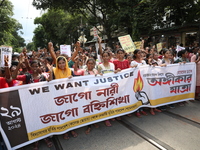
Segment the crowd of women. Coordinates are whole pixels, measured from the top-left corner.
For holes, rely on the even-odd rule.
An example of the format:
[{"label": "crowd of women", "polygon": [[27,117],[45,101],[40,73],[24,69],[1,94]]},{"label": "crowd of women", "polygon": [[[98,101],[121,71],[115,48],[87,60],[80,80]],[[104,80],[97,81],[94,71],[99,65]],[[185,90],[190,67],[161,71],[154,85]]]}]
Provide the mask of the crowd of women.
[{"label": "crowd of women", "polygon": [[[163,48],[159,53],[156,48],[146,47],[141,49],[137,49],[133,52],[127,53],[121,48],[119,42],[116,46],[114,50],[109,47],[102,48],[101,44],[102,42],[101,38],[98,38],[99,49],[97,51],[93,48],[89,49],[82,48],[80,43],[78,41],[74,46],[73,52],[71,57],[61,54],[59,50],[55,51],[52,43],[50,41],[48,44],[48,49],[45,48],[36,52],[32,51],[32,55],[27,55],[25,48],[19,56],[13,55],[12,59],[12,63],[9,68],[8,59],[7,55],[4,58],[5,67],[1,68],[0,73],[0,88],[7,88],[20,85],[27,84],[32,84],[37,82],[48,81],[64,78],[70,78],[78,76],[96,75],[98,74],[102,75],[106,73],[117,73],[124,69],[132,67],[138,67],[144,65],[149,65],[165,67],[169,64],[178,63],[184,63],[195,62],[197,67],[197,74],[200,72],[200,59],[199,55],[200,51],[199,47],[194,47],[183,50],[177,51],[172,48],[167,49]],[[200,100],[199,96],[200,90],[200,81],[197,75],[196,85],[196,94],[194,100]],[[151,115],[155,115],[155,112],[160,112],[166,109],[166,106],[158,108],[149,108],[149,112]],[[135,114],[137,117],[141,117],[141,115],[147,115],[147,112],[140,108]],[[85,134],[89,134],[93,126],[98,129],[99,125],[98,124],[88,125]],[[119,120],[122,118],[118,117],[110,120],[106,120],[105,125],[109,127],[112,126],[111,121],[114,121],[115,119]],[[49,138],[45,138],[44,140],[49,148],[53,145]],[[74,131],[70,131],[70,133],[73,137],[77,137],[79,135]],[[69,139],[69,133],[66,133],[63,135],[64,139]],[[36,150],[38,149],[38,142],[35,142],[33,149]],[[177,104],[183,107],[187,102]],[[174,105],[169,105],[170,108],[174,108]],[[127,115],[131,117],[131,114]],[[99,55],[101,57],[96,57]]]}]

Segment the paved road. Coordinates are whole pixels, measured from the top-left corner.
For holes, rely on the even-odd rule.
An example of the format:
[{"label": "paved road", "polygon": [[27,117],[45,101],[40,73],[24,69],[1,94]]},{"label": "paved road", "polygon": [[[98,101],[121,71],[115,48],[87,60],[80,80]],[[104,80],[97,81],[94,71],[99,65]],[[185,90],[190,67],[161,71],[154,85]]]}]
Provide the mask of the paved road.
[{"label": "paved road", "polygon": [[[111,122],[113,127],[106,127],[103,122],[99,123],[100,127],[97,129],[93,126],[91,133],[88,135],[85,134],[86,127],[80,128],[75,131],[80,135],[76,138],[70,137],[70,140],[64,140],[62,136],[63,135],[55,136],[52,139],[55,145],[51,148],[47,148],[44,142],[40,140],[40,150],[155,150],[159,149],[178,150],[200,150],[200,101],[191,102],[189,101],[187,105],[183,106],[183,107],[176,105],[176,108],[172,109],[168,108],[165,112],[158,113],[154,116],[149,113],[148,112],[148,116],[143,116],[140,118],[135,117],[134,115],[131,117],[123,116],[121,121],[117,121]],[[25,150],[32,150],[32,145],[22,148]]]}]

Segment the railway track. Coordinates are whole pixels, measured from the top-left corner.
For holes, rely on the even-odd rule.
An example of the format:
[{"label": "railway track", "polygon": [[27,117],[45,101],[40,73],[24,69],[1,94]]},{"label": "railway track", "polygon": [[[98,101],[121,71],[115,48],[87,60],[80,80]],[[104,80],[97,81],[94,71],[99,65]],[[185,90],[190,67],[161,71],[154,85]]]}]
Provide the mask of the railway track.
[{"label": "railway track", "polygon": [[[134,123],[134,122],[129,119],[129,117],[125,116],[119,121],[116,121],[114,125],[113,126],[117,124],[121,124],[120,127],[128,129],[128,130],[125,130],[126,132],[129,130],[130,131],[135,135],[152,145],[155,149],[164,150],[174,150],[178,148],[176,147],[174,147],[170,144],[164,140],[154,136],[155,134],[150,131],[151,130],[147,131],[141,127],[138,126],[138,121],[136,126]],[[200,129],[200,122],[195,121],[188,117],[182,116],[178,114],[171,111],[163,111],[161,115],[163,116],[153,116],[156,117],[160,117],[164,116],[172,118],[176,122],[182,122],[187,125],[190,125],[196,128]],[[53,138],[51,139],[54,145],[54,146],[48,149],[52,150],[66,150],[66,148],[63,143],[60,136],[53,136]],[[83,136],[84,132],[83,133],[80,129],[79,132],[80,136]],[[101,127],[104,130],[103,128],[108,128],[104,126],[104,123],[103,122],[99,124],[103,124]],[[88,140],[90,140],[90,136],[87,136]],[[79,150],[86,150],[84,149],[76,149]],[[145,118],[144,116],[144,121],[146,121]],[[47,150],[45,149],[39,149],[42,150]],[[69,142],[70,145],[70,141],[65,141],[68,142]],[[200,104],[200,103],[197,103],[197,105]],[[184,110],[184,107],[180,108],[182,109],[183,108]],[[137,118],[133,118],[131,119],[135,119]],[[94,131],[91,132],[95,132],[95,129]],[[72,140],[74,139],[69,139]],[[186,105],[185,107],[187,107]],[[26,148],[25,150],[27,150]],[[90,148],[89,150],[91,150]],[[100,147],[101,149],[101,146]],[[184,150],[184,147],[183,148]]]}]

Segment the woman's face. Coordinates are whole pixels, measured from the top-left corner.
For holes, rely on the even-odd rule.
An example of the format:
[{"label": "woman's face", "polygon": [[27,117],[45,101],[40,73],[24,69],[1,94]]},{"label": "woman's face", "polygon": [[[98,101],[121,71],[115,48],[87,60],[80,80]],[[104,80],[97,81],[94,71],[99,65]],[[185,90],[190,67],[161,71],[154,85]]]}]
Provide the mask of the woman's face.
[{"label": "woman's face", "polygon": [[93,61],[89,61],[88,60],[87,65],[88,70],[94,70],[92,69],[96,66],[95,65]]},{"label": "woman's face", "polygon": [[164,55],[165,58],[170,58],[170,53],[171,55],[170,51],[167,51]]},{"label": "woman's face", "polygon": [[153,55],[150,55],[148,59],[153,59]]},{"label": "woman's face", "polygon": [[124,57],[124,52],[123,51],[119,51],[117,54],[118,59],[123,59]]},{"label": "woman's face", "polygon": [[130,63],[132,61],[132,57],[130,56],[128,56],[127,59]]},{"label": "woman's face", "polygon": [[66,61],[65,61],[62,59],[58,61],[58,67],[59,69],[64,70],[66,67]]},{"label": "woman's face", "polygon": [[107,54],[109,53],[104,53],[102,57],[104,62],[108,62],[110,58],[111,57]]},{"label": "woman's face", "polygon": [[31,71],[32,69],[33,73],[37,73],[39,68],[39,67],[38,63],[33,63],[31,66]]},{"label": "woman's face", "polygon": [[154,61],[155,60],[158,60],[158,54],[156,52],[153,56]]},{"label": "woman's face", "polygon": [[183,58],[187,58],[188,54],[187,50],[182,56]]},{"label": "woman's face", "polygon": [[169,57],[169,59],[173,59],[173,56],[170,52]]},{"label": "woman's face", "polygon": [[13,65],[10,69],[11,72],[14,72],[16,70],[17,66]]},{"label": "woman's face", "polygon": [[21,67],[22,69],[26,69],[26,66],[24,62],[22,64],[21,62]]},{"label": "woman's face", "polygon": [[141,58],[143,57],[141,51],[138,51],[135,55],[135,57],[140,59]]}]

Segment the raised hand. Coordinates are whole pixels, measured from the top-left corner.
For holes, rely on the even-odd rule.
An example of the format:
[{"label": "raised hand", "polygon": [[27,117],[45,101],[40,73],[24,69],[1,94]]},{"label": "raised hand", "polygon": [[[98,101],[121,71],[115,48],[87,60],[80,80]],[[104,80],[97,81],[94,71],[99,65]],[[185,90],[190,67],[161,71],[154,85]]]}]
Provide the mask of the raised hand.
[{"label": "raised hand", "polygon": [[4,55],[4,60],[5,66],[8,66],[9,59],[8,55]]},{"label": "raised hand", "polygon": [[102,40],[97,34],[98,39],[98,43],[101,43],[102,41]]},{"label": "raised hand", "polygon": [[53,44],[54,43],[50,42],[49,41],[48,46],[49,51],[50,51],[54,50],[53,45]]},{"label": "raised hand", "polygon": [[47,49],[45,48],[43,49],[44,53],[47,53]]},{"label": "raised hand", "polygon": [[24,56],[22,52],[19,57],[19,61],[20,65],[24,60]]},{"label": "raised hand", "polygon": [[80,48],[80,46],[81,46],[79,41],[77,41],[75,45],[76,48]]},{"label": "raised hand", "polygon": [[53,70],[53,66],[47,63],[47,65],[46,65],[49,71],[52,72]]},{"label": "raised hand", "polygon": [[26,52],[27,54],[27,49],[25,48],[23,48],[22,52],[26,59],[27,57]]}]

